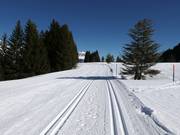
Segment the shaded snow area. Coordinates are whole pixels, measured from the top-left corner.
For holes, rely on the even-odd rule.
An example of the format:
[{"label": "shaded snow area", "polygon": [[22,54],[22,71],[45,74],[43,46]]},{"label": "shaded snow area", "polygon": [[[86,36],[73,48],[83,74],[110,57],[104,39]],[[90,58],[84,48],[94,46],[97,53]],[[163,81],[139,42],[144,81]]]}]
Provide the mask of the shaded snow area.
[{"label": "shaded snow area", "polygon": [[[7,81],[0,82],[0,135],[149,135],[180,134],[179,129],[180,125],[179,121],[180,117],[180,92],[179,81],[180,77],[177,76],[176,83],[172,83],[170,75],[172,74],[167,68],[171,69],[171,64],[158,64],[155,68],[162,70],[161,74],[149,80],[138,81],[128,80],[124,80],[114,77],[121,70],[122,64],[117,64],[93,63],[80,63],[76,69],[61,72],[57,72],[19,80]],[[177,69],[179,69],[180,65],[177,64]]]}]

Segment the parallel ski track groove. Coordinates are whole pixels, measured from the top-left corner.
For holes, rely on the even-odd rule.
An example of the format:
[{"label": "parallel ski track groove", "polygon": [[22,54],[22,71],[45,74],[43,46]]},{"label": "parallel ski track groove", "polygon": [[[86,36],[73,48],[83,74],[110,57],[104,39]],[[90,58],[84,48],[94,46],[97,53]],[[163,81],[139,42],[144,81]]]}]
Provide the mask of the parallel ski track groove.
[{"label": "parallel ski track groove", "polygon": [[[125,120],[123,116],[123,115],[120,104],[119,105],[118,100],[114,89],[112,84],[110,80],[107,80],[108,90],[109,101],[110,117],[111,135],[129,135],[128,132],[126,125]],[[117,118],[118,116],[118,120]]]},{"label": "parallel ski track groove", "polygon": [[80,89],[80,90],[75,96],[62,111],[50,122],[47,126],[40,134],[41,135],[45,135],[49,134],[52,135],[56,135],[62,127],[71,114],[75,109],[81,100],[84,96],[87,91],[92,84],[93,83],[93,79],[92,81],[88,81],[88,82],[85,86]]}]

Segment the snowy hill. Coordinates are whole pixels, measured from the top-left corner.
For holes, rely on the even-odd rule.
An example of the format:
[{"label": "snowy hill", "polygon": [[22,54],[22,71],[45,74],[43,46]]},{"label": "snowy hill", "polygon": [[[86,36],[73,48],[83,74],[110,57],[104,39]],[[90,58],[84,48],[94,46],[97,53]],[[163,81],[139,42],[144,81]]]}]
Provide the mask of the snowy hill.
[{"label": "snowy hill", "polygon": [[[176,63],[177,73],[176,83],[172,83],[171,73],[171,64],[169,63],[156,65],[155,67],[161,70],[161,74],[150,80],[137,81],[116,79],[111,75],[115,73],[116,64],[109,65],[105,63],[82,64],[84,63],[78,65],[77,69],[70,70],[61,72],[57,72],[19,80],[7,81],[0,82],[0,134],[5,135],[34,135],[38,134],[43,135],[47,134],[56,135],[54,134],[63,135],[110,135],[119,134],[140,135],[179,134],[180,120],[180,94],[179,73],[180,65]],[[119,64],[117,70],[119,73],[121,64]],[[110,67],[115,71],[111,72]]]},{"label": "snowy hill", "polygon": [[[180,134],[180,128],[179,130],[180,124],[180,63],[160,63],[153,67],[154,68],[160,70],[161,72],[160,74],[152,78],[148,78],[147,80],[122,80],[123,83],[142,101],[145,105],[153,110],[153,117],[154,117],[159,120],[158,121],[162,123],[167,127],[173,132],[176,134]],[[172,81],[173,68],[173,64],[175,64],[175,82]],[[116,70],[115,69],[115,64],[110,65]],[[119,63],[118,67],[122,67],[121,63],[120,65]]]}]

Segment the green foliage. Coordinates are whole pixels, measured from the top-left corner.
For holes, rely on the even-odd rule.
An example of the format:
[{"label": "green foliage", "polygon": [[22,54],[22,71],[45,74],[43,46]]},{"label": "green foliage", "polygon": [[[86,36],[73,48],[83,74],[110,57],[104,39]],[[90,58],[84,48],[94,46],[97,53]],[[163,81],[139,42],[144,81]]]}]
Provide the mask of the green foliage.
[{"label": "green foliage", "polygon": [[101,61],[102,62],[106,61],[105,60],[104,56],[102,56]]},{"label": "green foliage", "polygon": [[122,62],[121,58],[118,56],[117,55],[116,62]]},{"label": "green foliage", "polygon": [[178,45],[173,48],[174,49],[169,49],[163,52],[161,56],[160,55],[160,60],[158,61],[163,62],[180,62],[180,54],[179,56],[180,52],[180,44],[178,44]]},{"label": "green foliage", "polygon": [[91,55],[90,51],[86,51],[85,58],[84,62],[90,62],[90,55]]},{"label": "green foliage", "polygon": [[53,20],[50,25],[50,27],[49,31],[46,31],[45,43],[47,48],[48,53],[48,57],[50,62],[51,71],[53,72],[62,70],[63,68],[62,69],[63,61],[63,54],[61,33],[60,26],[58,22],[54,20]]},{"label": "green foliage", "polygon": [[27,78],[29,76],[33,76],[37,74],[39,69],[38,69],[40,65],[41,64],[39,60],[40,60],[39,58],[41,54],[40,55],[39,42],[39,34],[36,26],[35,23],[34,23],[30,20],[28,20],[28,21],[25,28],[25,42],[24,59],[24,74]]},{"label": "green foliage", "polygon": [[96,49],[96,51],[91,53],[90,51],[87,51],[85,55],[85,59],[84,62],[100,62],[100,58],[99,53]]},{"label": "green foliage", "polygon": [[17,21],[16,25],[9,39],[8,39],[6,34],[3,35],[2,40],[0,40],[0,80],[4,80],[17,79],[31,76],[38,75],[51,72],[64,70],[73,68],[78,61],[78,57],[77,48],[73,38],[72,34],[69,30],[67,25],[60,26],[58,22],[54,20],[52,22],[49,30],[44,33],[43,31],[39,33],[35,23],[30,20],[28,20],[24,29],[22,27],[20,21]]},{"label": "green foliage", "polygon": [[78,61],[78,57],[77,48],[73,38],[72,34],[69,30],[67,25],[63,25],[61,28],[57,21],[53,20],[50,26],[50,27],[49,31],[46,32],[45,41],[46,47],[47,45],[48,57],[50,62],[51,72],[64,70],[70,69],[75,66]]},{"label": "green foliage", "polygon": [[114,56],[111,54],[107,54],[106,59],[106,61],[107,63],[114,62]]},{"label": "green foliage", "polygon": [[22,61],[23,61],[24,42],[24,37],[23,37],[24,35],[23,30],[21,26],[20,21],[17,21],[16,25],[9,39],[9,47],[6,53],[7,57],[7,60],[8,64],[6,64],[5,71],[6,75],[6,79],[17,79],[22,77],[23,65]]},{"label": "green foliage", "polygon": [[122,73],[126,74],[130,74],[134,75],[134,79],[143,79],[143,75],[145,71],[149,69],[151,66],[155,65],[159,57],[159,55],[157,51],[158,49],[158,44],[157,44],[151,39],[154,31],[152,28],[152,23],[151,21],[147,19],[144,19],[135,24],[134,28],[130,29],[129,34],[129,35],[132,39],[131,43],[127,44],[124,48],[124,53],[122,57],[124,67]]},{"label": "green foliage", "polygon": [[8,59],[7,55],[8,47],[7,35],[5,33],[2,37],[2,39],[0,45],[0,80],[2,80],[6,79],[6,71],[5,70],[8,65]]}]

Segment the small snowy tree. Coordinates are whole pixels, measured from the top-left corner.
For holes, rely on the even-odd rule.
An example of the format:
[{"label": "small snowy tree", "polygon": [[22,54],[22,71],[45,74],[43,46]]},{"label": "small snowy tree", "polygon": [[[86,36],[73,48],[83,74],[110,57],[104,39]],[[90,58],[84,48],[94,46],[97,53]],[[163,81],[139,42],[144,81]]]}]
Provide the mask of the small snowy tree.
[{"label": "small snowy tree", "polygon": [[156,43],[152,40],[152,36],[154,31],[152,28],[152,24],[151,20],[145,19],[144,19],[135,24],[134,28],[130,29],[129,34],[129,35],[132,39],[132,41],[124,47],[124,50],[122,58],[123,63],[124,67],[122,71],[123,74],[129,74],[134,75],[134,79],[137,80],[143,79],[145,76],[144,72],[145,73],[148,74],[151,66],[155,65],[159,57],[159,55],[157,51],[158,49],[158,44]]}]

